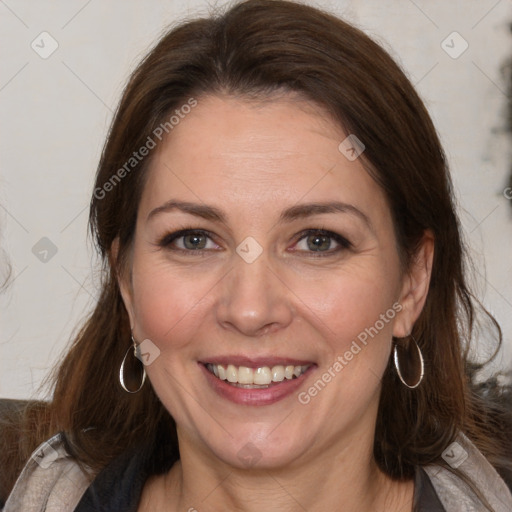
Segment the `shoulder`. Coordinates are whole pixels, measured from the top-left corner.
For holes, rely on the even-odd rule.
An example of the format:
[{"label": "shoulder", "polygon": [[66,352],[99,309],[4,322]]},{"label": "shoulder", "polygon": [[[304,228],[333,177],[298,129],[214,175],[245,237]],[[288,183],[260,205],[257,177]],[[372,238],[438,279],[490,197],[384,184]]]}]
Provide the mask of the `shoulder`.
[{"label": "shoulder", "polygon": [[66,450],[62,434],[59,433],[43,443],[34,451],[19,476],[13,489],[6,502],[2,512],[42,512],[48,510],[55,512],[72,512],[93,478],[92,474],[83,470],[70,455]]},{"label": "shoulder", "polygon": [[[496,512],[510,512],[512,508],[512,494],[504,481],[475,445],[461,432],[457,438],[443,453],[443,457],[453,469],[463,475],[462,477],[444,467],[434,464],[423,467],[427,474],[440,500],[447,511],[479,512],[485,510],[482,499],[486,499]],[[477,495],[465,481],[463,477],[467,477],[475,485],[480,496]]]}]

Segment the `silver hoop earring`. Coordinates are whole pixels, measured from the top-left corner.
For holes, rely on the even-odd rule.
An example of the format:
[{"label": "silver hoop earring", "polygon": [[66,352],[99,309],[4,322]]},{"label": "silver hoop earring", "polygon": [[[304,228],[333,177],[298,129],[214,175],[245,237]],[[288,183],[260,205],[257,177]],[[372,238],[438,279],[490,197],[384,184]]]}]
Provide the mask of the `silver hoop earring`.
[{"label": "silver hoop earring", "polygon": [[127,356],[132,347],[128,348],[122,361],[119,372],[119,379],[121,387],[128,393],[135,394],[141,390],[145,382],[146,378],[146,374],[145,367],[137,356],[137,351],[138,347],[132,335],[133,349],[134,357],[136,357],[139,361],[142,366],[142,378],[140,386],[135,390],[131,390],[126,386],[124,376],[124,369]]},{"label": "silver hoop earring", "polygon": [[[414,337],[411,334],[407,348],[406,348],[395,343],[394,348],[394,363],[399,379],[404,385],[410,389],[416,389],[422,381],[424,376],[424,360],[420,349]],[[399,352],[405,354],[407,360],[407,364],[401,366]]]}]

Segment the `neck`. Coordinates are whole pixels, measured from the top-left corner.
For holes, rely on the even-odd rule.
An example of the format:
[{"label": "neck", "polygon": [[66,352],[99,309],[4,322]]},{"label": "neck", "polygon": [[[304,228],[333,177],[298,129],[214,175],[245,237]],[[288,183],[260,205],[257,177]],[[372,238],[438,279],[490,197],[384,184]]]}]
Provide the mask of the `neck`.
[{"label": "neck", "polygon": [[414,486],[412,481],[401,482],[393,481],[378,468],[372,456],[372,443],[362,444],[360,435],[355,439],[348,439],[345,435],[343,445],[329,447],[324,453],[317,453],[314,460],[296,461],[281,468],[263,469],[244,469],[234,468],[218,461],[205,460],[205,456],[189,446],[184,450],[182,458],[160,482],[162,510],[170,511],[179,510],[209,512],[228,510],[248,512],[273,511],[288,512],[300,510],[311,512],[330,510],[340,510],[364,512],[396,511],[411,512]]}]

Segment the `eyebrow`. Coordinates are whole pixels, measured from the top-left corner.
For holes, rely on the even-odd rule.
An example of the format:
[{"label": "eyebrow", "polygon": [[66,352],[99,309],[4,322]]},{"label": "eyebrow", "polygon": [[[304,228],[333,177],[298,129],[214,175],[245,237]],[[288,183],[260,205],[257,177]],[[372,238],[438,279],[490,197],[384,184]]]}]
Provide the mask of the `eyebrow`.
[{"label": "eyebrow", "polygon": [[[374,228],[368,216],[356,207],[350,204],[337,201],[327,202],[299,204],[288,208],[282,211],[277,224],[289,222],[299,219],[306,218],[314,215],[336,213],[347,213],[357,217],[365,223],[372,232],[374,232]],[[227,224],[227,216],[218,208],[213,206],[202,204],[183,201],[170,200],[162,205],[154,209],[148,214],[146,222],[159,214],[177,210],[212,221]]]}]

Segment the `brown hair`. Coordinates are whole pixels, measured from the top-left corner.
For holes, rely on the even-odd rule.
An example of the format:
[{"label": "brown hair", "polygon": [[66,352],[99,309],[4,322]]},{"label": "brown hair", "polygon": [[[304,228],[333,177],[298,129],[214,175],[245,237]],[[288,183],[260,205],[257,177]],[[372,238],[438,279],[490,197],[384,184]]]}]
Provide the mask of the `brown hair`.
[{"label": "brown hair", "polygon": [[[124,92],[102,154],[94,190],[100,190],[171,113],[193,97],[199,101],[203,95],[219,93],[264,99],[276,92],[294,91],[324,107],[347,133],[354,133],[367,146],[363,155],[366,168],[384,190],[391,210],[404,269],[408,266],[426,229],[433,231],[436,246],[431,282],[426,304],[412,331],[426,360],[426,377],[418,389],[408,390],[398,380],[390,362],[384,376],[373,451],[380,467],[393,478],[410,478],[416,466],[435,462],[447,467],[440,455],[462,430],[497,467],[505,472],[508,462],[503,459],[505,438],[487,418],[488,405],[473,392],[467,356],[475,322],[475,302],[465,282],[464,251],[452,196],[452,187],[445,156],[428,113],[408,79],[389,55],[361,31],[335,17],[311,7],[287,1],[251,0],[235,5],[222,15],[185,22],[167,33],[134,71]],[[123,269],[133,239],[139,199],[151,158],[147,157],[104,194],[95,193],[91,199],[90,228],[104,262],[100,299],[56,371],[54,397],[49,407],[51,420],[41,424],[39,434],[31,433],[34,445],[56,431],[63,431],[77,460],[97,471],[130,446],[159,435],[164,441],[162,456],[175,461],[178,455],[174,422],[148,384],[135,396],[122,391],[118,381],[119,366],[130,343],[130,325],[117,282],[117,273]],[[119,236],[119,253],[115,262],[111,252],[112,242]],[[497,334],[497,347],[501,342],[501,332],[493,319]]]}]

